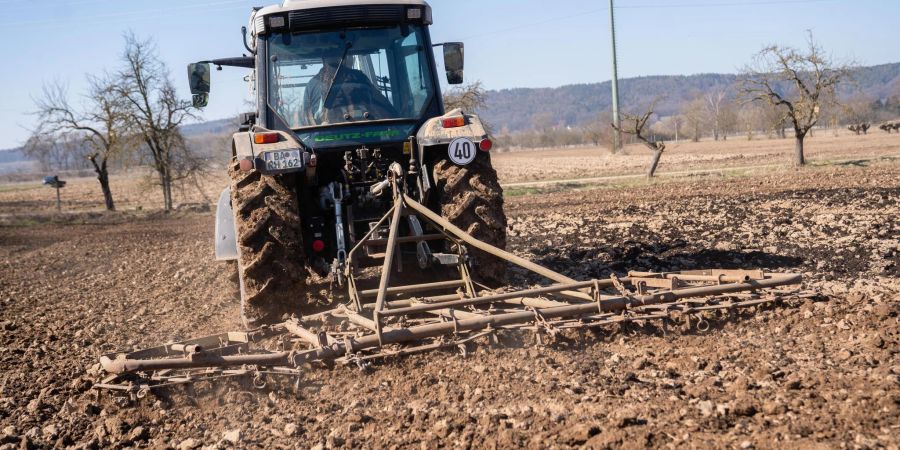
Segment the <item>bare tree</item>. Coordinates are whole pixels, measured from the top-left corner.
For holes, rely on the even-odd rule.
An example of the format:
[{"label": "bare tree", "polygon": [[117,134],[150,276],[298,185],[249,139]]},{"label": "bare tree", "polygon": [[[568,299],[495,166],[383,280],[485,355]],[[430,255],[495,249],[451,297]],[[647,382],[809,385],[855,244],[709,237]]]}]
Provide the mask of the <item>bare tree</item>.
[{"label": "bare tree", "polygon": [[[486,92],[480,80],[474,82],[454,87],[446,91],[443,96],[445,110],[449,111],[458,108],[464,112],[470,114],[474,114],[479,110],[487,107],[487,99]],[[493,126],[481,117],[480,118],[488,133],[493,134]]]},{"label": "bare tree", "polygon": [[679,136],[684,125],[685,120],[683,116],[679,114],[674,114],[670,116],[671,127],[674,133],[674,139],[677,146],[679,140]]},{"label": "bare tree", "polygon": [[680,138],[681,130],[684,124],[684,118],[680,115],[674,114],[669,116],[661,117],[659,121],[655,125],[655,126],[659,134],[664,134],[673,138],[676,144]]},{"label": "bare tree", "polygon": [[[88,76],[89,86],[85,104],[80,110],[70,105],[65,87],[60,84],[45,85],[42,96],[35,100],[38,109],[36,113],[39,124],[28,141],[34,146],[47,145],[48,140],[71,139],[78,135],[91,150],[87,156],[97,176],[103,195],[106,209],[111,211],[115,209],[113,197],[109,183],[109,164],[112,159],[120,156],[126,147],[125,140],[128,124],[127,105],[119,94],[120,88],[115,78],[108,74],[100,77]],[[67,145],[68,150],[78,149],[76,145]]]},{"label": "bare tree", "polygon": [[701,96],[697,96],[692,100],[686,103],[682,106],[681,113],[688,130],[691,134],[691,141],[698,142],[703,134],[703,130],[707,123],[708,118],[705,99]]},{"label": "bare tree", "polygon": [[754,132],[767,129],[764,123],[764,114],[761,105],[750,103],[739,104],[739,109],[737,113],[737,119],[743,132],[744,132],[748,141],[754,139]]},{"label": "bare tree", "polygon": [[763,128],[770,136],[773,135],[778,138],[785,139],[786,135],[785,129],[787,125],[787,118],[786,109],[780,107],[769,103],[759,104],[761,108],[761,116]]},{"label": "bare tree", "polygon": [[837,85],[849,77],[849,66],[835,64],[814,41],[810,32],[806,51],[774,45],[763,49],[756,57],[754,63],[746,68],[741,76],[741,92],[748,101],[759,101],[766,102],[782,110],[794,129],[795,135],[795,146],[794,165],[799,166],[805,165],[804,146],[804,138],[817,123],[820,117],[822,107],[827,103],[835,101],[835,92]]},{"label": "bare tree", "polygon": [[738,103],[732,100],[728,100],[720,107],[719,124],[722,139],[726,140],[729,135],[736,133],[738,129],[739,120],[738,113],[739,115]]},{"label": "bare tree", "polygon": [[649,139],[644,135],[647,123],[654,113],[655,99],[646,112],[640,115],[636,115],[627,113],[622,113],[622,121],[619,127],[614,124],[610,125],[618,132],[632,135],[650,149],[654,154],[647,172],[647,178],[653,178],[662,154],[665,149],[664,142]]},{"label": "bare tree", "polygon": [[597,146],[604,146],[613,151],[614,131],[605,125],[612,122],[612,115],[611,111],[603,111],[596,116],[596,118],[583,127],[585,139],[590,143]]},{"label": "bare tree", "polygon": [[162,190],[165,210],[169,211],[173,208],[172,192],[173,182],[198,175],[204,168],[203,162],[191,154],[180,131],[181,124],[194,116],[191,102],[178,97],[166,66],[158,57],[155,46],[151,40],[140,40],[132,34],[126,34],[125,39],[125,48],[123,55],[124,68],[121,73],[121,94],[127,101],[129,108],[129,117],[132,125],[143,143],[143,148],[148,152]]},{"label": "bare tree", "polygon": [[88,155],[92,152],[91,148],[83,143],[83,137],[73,133],[60,133],[46,134],[41,133],[30,136],[23,147],[23,152],[31,158],[38,160],[43,170],[47,171],[60,170],[83,169],[88,168]]},{"label": "bare tree", "polygon": [[833,103],[822,108],[822,112],[820,114],[820,118],[819,123],[824,125],[824,127],[832,130],[833,136],[837,137],[839,134],[840,125],[845,121],[846,112],[840,105]]},{"label": "bare tree", "polygon": [[867,134],[868,125],[874,120],[876,116],[874,106],[877,103],[875,99],[860,92],[845,101],[842,109],[846,123],[855,126],[856,130],[850,129],[858,134],[861,132]]},{"label": "bare tree", "polygon": [[726,97],[727,93],[725,89],[717,89],[704,95],[706,113],[709,121],[712,126],[712,129],[714,140],[718,141],[722,130],[721,125],[721,121],[724,107],[727,102]]},{"label": "bare tree", "polygon": [[465,85],[456,86],[450,89],[445,92],[443,98],[445,109],[449,111],[453,109],[459,108],[468,113],[473,113],[478,109],[486,107],[486,93],[480,81],[475,81]]}]

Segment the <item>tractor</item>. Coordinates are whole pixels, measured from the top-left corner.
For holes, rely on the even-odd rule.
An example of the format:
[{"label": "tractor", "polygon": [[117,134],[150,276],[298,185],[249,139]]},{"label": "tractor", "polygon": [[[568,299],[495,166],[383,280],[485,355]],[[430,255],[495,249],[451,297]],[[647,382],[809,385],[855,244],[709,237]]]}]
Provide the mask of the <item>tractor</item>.
[{"label": "tractor", "polygon": [[[506,243],[506,219],[503,209],[503,194],[491,162],[492,141],[481,120],[469,111],[445,111],[434,49],[439,48],[448,85],[463,83],[464,47],[460,42],[432,43],[428,30],[432,22],[432,8],[423,0],[286,0],[283,4],[253,9],[248,26],[241,28],[247,55],[189,63],[188,72],[194,107],[206,107],[209,99],[211,66],[221,70],[223,66],[246,68],[257,111],[241,115],[240,128],[232,135],[229,167],[230,185],[220,194],[216,213],[215,252],[217,260],[236,261],[243,324],[248,327],[275,322],[287,315],[307,311],[323,301],[311,284],[317,279],[343,284],[347,268],[347,253],[365,234],[385,235],[388,227],[376,225],[394,203],[386,177],[395,176],[411,197],[475,238],[503,250]],[[476,248],[465,249],[463,258],[451,258],[445,243],[420,241],[404,244],[414,256],[413,267],[466,265],[473,278],[488,285],[503,283],[506,262]],[[415,215],[406,215],[403,233],[429,234]],[[381,265],[377,250],[353,261],[354,268]]]}]

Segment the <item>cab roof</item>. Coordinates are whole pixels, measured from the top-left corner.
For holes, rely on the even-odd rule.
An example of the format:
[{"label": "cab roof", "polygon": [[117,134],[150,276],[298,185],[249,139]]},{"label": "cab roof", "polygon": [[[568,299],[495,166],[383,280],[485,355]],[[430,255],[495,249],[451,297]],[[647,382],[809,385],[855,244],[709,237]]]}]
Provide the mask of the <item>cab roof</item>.
[{"label": "cab roof", "polygon": [[384,5],[425,6],[430,6],[423,0],[286,0],[280,5],[273,5],[265,7],[257,12],[257,16],[267,15],[272,13],[287,12],[310,9],[314,9],[334,7],[359,6]]},{"label": "cab roof", "polygon": [[428,25],[432,24],[430,4],[423,0],[285,0],[282,4],[268,6],[251,13],[250,26],[253,35],[261,35],[273,30],[289,30],[294,31],[319,28],[323,26],[356,23],[362,24],[381,23],[413,22]]}]

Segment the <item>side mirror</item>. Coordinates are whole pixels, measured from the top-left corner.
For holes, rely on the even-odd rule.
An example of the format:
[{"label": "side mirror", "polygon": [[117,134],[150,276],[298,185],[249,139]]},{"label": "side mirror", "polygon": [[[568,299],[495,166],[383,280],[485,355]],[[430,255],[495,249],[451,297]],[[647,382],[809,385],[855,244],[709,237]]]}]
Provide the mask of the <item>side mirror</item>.
[{"label": "side mirror", "polygon": [[447,79],[448,84],[459,84],[463,83],[464,62],[464,44],[461,42],[449,42],[443,44],[444,63]]},{"label": "side mirror", "polygon": [[208,100],[208,95],[210,91],[210,67],[209,63],[192,63],[188,65],[188,73],[190,89],[193,97],[193,106],[198,108],[207,106]]}]

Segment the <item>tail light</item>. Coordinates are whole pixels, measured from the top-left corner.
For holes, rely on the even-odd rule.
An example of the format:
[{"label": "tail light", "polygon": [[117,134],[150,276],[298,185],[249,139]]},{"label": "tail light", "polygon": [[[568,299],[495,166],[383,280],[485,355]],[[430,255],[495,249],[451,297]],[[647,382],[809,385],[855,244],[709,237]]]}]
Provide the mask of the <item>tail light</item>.
[{"label": "tail light", "polygon": [[321,252],[325,247],[325,243],[323,240],[317,239],[312,242],[312,247],[313,251],[317,252]]},{"label": "tail light", "polygon": [[239,166],[240,170],[245,172],[249,171],[253,169],[253,162],[252,160],[248,158],[244,158],[239,161]]},{"label": "tail light", "polygon": [[457,117],[444,118],[441,122],[443,128],[451,128],[460,127],[465,125],[465,120],[463,116],[455,116]]},{"label": "tail light", "polygon": [[478,145],[480,150],[486,152],[490,151],[493,145],[492,141],[490,139],[486,138],[482,140],[481,140]]},{"label": "tail light", "polygon": [[278,142],[280,137],[279,133],[269,132],[265,132],[259,133],[254,134],[254,142],[257,144],[269,144]]}]

